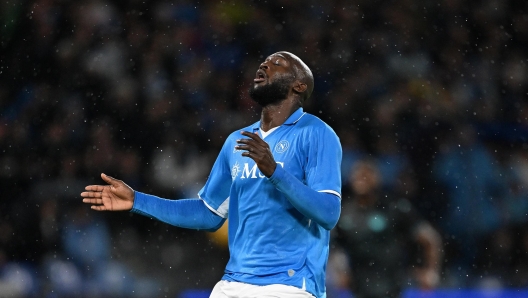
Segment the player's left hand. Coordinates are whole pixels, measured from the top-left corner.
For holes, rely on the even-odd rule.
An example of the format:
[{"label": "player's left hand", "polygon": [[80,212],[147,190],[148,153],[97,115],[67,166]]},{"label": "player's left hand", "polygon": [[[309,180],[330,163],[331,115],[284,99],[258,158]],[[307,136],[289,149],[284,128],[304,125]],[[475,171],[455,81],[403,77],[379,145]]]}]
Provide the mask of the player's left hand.
[{"label": "player's left hand", "polygon": [[241,134],[249,138],[238,139],[237,141],[238,144],[235,148],[239,150],[247,150],[241,154],[252,159],[256,162],[258,168],[265,176],[269,178],[274,172],[277,166],[268,144],[261,138],[258,134],[245,131],[242,131]]}]

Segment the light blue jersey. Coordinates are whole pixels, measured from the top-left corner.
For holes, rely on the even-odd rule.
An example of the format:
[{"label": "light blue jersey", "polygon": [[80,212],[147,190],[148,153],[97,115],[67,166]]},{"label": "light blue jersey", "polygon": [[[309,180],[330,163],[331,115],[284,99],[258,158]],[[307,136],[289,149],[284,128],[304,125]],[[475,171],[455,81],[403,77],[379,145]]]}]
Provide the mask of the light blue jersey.
[{"label": "light blue jersey", "polygon": [[[214,165],[206,183],[199,193],[200,197],[212,211],[224,218],[229,218],[228,233],[230,256],[223,279],[260,285],[275,284],[286,284],[305,289],[317,297],[325,297],[325,274],[329,248],[330,232],[300,213],[289,201],[259,170],[255,162],[250,158],[242,156],[243,151],[235,149],[237,139],[246,138],[240,133],[242,130],[259,133],[260,121],[253,125],[232,133],[227,139]],[[269,145],[277,165],[315,191],[329,193],[340,197],[341,189],[341,177],[340,173],[342,152],[340,142],[334,131],[320,119],[304,112],[301,107],[289,117],[286,122],[264,138]]]}]

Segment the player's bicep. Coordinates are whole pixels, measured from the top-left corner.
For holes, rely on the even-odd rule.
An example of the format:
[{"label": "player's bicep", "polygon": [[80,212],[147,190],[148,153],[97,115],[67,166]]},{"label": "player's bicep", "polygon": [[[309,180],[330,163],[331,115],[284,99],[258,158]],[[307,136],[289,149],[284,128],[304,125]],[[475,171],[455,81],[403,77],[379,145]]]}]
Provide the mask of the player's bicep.
[{"label": "player's bicep", "polygon": [[342,148],[338,138],[332,130],[328,129],[329,130],[320,131],[316,139],[311,141],[308,150],[308,161],[306,169],[306,181],[308,186],[319,192],[331,193],[340,197],[341,195],[341,170]]}]

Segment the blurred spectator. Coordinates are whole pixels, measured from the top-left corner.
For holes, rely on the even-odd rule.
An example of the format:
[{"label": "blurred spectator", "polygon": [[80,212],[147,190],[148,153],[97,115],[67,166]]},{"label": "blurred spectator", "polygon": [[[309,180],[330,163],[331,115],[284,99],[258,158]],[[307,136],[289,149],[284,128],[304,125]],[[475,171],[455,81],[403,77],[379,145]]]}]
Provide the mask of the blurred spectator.
[{"label": "blurred spectator", "polygon": [[61,237],[60,244],[63,249],[62,253],[53,255],[46,255],[43,268],[45,273],[49,278],[46,288],[60,297],[76,297],[86,295],[92,297],[152,297],[158,294],[158,283],[137,276],[121,261],[112,256],[112,240],[110,231],[103,219],[96,214],[87,211],[79,205],[68,210],[61,225]]},{"label": "blurred spectator", "polygon": [[164,192],[170,194],[166,197],[178,198],[182,197],[186,198],[195,196],[202,186],[201,184],[207,177],[209,169],[208,167],[214,159],[214,156],[199,151],[198,147],[190,140],[186,140],[180,135],[169,133],[165,136],[165,140],[158,150],[153,154],[152,163],[153,183],[162,189]]},{"label": "blurred spectator", "polygon": [[450,262],[453,272],[462,276],[467,275],[469,270],[475,265],[475,256],[479,254],[481,248],[480,244],[486,235],[490,234],[500,227],[501,221],[501,208],[505,193],[505,177],[501,174],[499,164],[488,151],[487,147],[477,138],[477,134],[471,126],[467,125],[461,127],[454,127],[452,139],[446,139],[446,143],[442,145],[441,151],[435,162],[433,174],[444,190],[446,199],[444,212],[441,223],[443,230],[447,235],[447,241],[450,249],[446,257]]},{"label": "blurred spectator", "polygon": [[404,170],[409,168],[410,164],[406,155],[402,154],[399,151],[398,141],[396,137],[388,134],[389,133],[385,133],[380,136],[375,145],[376,151],[376,165],[379,171],[380,179],[379,183],[381,188],[389,189],[393,189],[395,188],[399,177],[403,174]]},{"label": "blurred spectator", "polygon": [[4,250],[7,241],[12,241],[13,228],[11,227],[10,223],[0,220],[0,297],[29,297],[38,293],[38,278],[34,272],[34,268],[28,263],[25,264],[12,261],[8,258],[7,251]]},{"label": "blurred spectator", "polygon": [[399,297],[405,287],[412,286],[428,290],[433,289],[439,285],[442,262],[442,249],[441,237],[435,229],[416,212],[411,203],[404,197],[395,197],[391,194],[384,194],[381,182],[381,176],[375,161],[361,160],[354,165],[349,177],[349,187],[344,191],[342,213],[336,232],[335,242],[345,254],[348,260],[349,267],[336,269],[345,277],[337,275],[338,280],[348,277],[349,286],[356,298]]}]

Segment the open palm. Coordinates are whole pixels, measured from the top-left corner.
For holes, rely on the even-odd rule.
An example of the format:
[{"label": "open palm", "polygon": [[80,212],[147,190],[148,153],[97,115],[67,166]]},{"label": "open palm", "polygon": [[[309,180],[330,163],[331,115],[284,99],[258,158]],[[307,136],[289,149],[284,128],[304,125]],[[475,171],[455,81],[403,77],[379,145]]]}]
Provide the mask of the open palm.
[{"label": "open palm", "polygon": [[83,202],[92,205],[91,208],[98,211],[120,211],[131,210],[134,202],[134,190],[122,181],[103,174],[101,174],[101,178],[109,185],[90,185],[85,187],[86,191],[81,193],[81,197],[83,197]]}]

